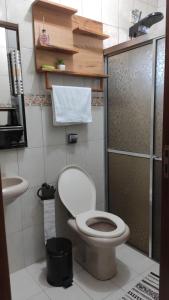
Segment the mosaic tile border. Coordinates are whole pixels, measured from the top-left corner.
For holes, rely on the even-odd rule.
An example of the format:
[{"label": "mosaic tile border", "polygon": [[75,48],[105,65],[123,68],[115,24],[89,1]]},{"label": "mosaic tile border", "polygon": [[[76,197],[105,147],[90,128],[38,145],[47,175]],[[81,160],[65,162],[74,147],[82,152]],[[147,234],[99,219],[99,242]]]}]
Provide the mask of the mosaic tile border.
[{"label": "mosaic tile border", "polygon": [[[49,95],[26,95],[24,96],[25,106],[51,106],[51,96]],[[93,93],[92,98],[92,106],[104,106],[104,98],[103,93]]]}]

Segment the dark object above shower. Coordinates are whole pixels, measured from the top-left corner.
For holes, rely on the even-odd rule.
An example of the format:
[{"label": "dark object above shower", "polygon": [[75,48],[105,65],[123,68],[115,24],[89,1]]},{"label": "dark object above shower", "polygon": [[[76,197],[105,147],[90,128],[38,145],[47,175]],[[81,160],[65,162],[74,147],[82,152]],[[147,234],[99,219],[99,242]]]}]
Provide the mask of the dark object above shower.
[{"label": "dark object above shower", "polygon": [[159,12],[155,12],[150,14],[149,15],[142,19],[131,27],[129,29],[129,35],[131,38],[135,38],[137,37],[145,34],[148,33],[149,28],[155,24],[161,21],[164,17],[163,13]]}]

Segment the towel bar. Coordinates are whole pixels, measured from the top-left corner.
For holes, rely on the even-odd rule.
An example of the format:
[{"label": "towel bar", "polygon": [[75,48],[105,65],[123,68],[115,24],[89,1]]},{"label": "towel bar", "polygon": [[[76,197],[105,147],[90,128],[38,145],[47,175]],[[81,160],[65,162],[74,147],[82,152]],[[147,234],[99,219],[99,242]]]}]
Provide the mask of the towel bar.
[{"label": "towel bar", "polygon": [[[104,78],[99,78],[100,83],[100,87],[98,88],[92,88],[92,92],[103,92],[104,90]],[[44,74],[45,74],[45,88],[49,90],[53,89],[52,88],[52,87],[49,82],[48,74],[47,70]]]}]

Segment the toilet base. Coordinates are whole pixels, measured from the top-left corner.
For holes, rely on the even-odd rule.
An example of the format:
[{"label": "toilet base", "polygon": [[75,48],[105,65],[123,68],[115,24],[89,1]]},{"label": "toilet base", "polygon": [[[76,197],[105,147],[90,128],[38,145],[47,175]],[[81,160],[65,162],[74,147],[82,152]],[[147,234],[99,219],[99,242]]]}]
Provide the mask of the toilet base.
[{"label": "toilet base", "polygon": [[116,265],[115,248],[109,247],[108,248],[98,247],[97,248],[91,245],[89,247],[88,245],[85,241],[81,240],[80,243],[76,244],[75,248],[74,249],[74,257],[77,262],[89,273],[94,277],[99,280],[105,281],[106,280],[110,279],[116,275],[117,270]]},{"label": "toilet base", "polygon": [[101,239],[85,235],[77,227],[75,219],[69,219],[68,224],[72,230],[71,233],[71,238],[73,246],[74,251],[73,252],[74,259],[89,273],[94,277],[99,280],[105,281],[110,279],[115,276],[117,272],[116,261],[116,247],[124,243],[128,240],[130,233],[129,227],[126,224],[126,230],[122,236],[110,239]]}]

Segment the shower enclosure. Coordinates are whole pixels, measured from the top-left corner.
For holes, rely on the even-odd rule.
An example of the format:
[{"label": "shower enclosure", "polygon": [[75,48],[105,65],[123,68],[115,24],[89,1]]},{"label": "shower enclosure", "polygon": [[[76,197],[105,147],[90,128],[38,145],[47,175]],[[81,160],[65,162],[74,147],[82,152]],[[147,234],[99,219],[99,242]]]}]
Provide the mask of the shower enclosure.
[{"label": "shower enclosure", "polygon": [[131,235],[129,244],[140,250],[148,255],[158,261],[160,253],[160,213],[161,191],[162,135],[163,103],[164,73],[165,49],[165,37],[158,37],[149,39],[138,39],[138,42],[131,41],[112,48],[106,59],[108,72],[109,76],[108,80],[107,97],[107,162],[108,184],[108,207],[110,212],[118,215],[128,224],[131,230]]}]

